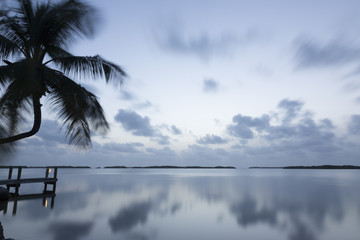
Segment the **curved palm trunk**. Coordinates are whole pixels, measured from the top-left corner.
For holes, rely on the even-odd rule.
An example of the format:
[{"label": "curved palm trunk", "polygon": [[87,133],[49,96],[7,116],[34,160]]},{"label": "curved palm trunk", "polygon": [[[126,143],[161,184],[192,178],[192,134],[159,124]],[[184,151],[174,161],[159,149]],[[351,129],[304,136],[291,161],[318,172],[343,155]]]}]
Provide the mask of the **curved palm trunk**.
[{"label": "curved palm trunk", "polygon": [[21,139],[29,137],[34,135],[39,131],[41,124],[41,108],[40,97],[33,96],[33,105],[34,119],[34,123],[32,129],[28,132],[23,133],[13,136],[6,138],[4,138],[0,139],[0,144],[10,143]]}]

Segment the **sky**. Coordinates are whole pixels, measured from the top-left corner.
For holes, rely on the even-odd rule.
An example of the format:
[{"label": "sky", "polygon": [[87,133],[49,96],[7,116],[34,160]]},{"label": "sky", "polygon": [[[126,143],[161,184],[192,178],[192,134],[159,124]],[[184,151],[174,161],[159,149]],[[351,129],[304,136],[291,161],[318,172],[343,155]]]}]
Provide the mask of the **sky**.
[{"label": "sky", "polygon": [[36,136],[20,141],[13,155],[0,157],[3,165],[82,165],[95,167],[102,166],[197,165],[208,166],[229,165],[241,168],[252,166],[273,166],[294,165],[347,164],[360,165],[360,29],[359,0],[242,0],[151,0],[91,0],[92,4],[99,10],[98,31],[93,39],[81,39],[69,48],[74,55],[91,56],[98,54],[124,68],[128,75],[121,87],[106,85],[100,78],[97,82],[78,79],[79,83],[98,96],[110,125],[110,131],[105,135],[93,133],[91,149],[84,151],[67,145],[65,135],[45,99],[42,98],[44,117],[40,132]]}]

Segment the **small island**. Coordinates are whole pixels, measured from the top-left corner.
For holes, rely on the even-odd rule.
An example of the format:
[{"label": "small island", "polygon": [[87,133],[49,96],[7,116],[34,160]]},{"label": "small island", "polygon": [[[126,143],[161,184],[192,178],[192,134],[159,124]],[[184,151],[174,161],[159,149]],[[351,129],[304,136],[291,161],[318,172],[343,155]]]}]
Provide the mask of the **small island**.
[{"label": "small island", "polygon": [[236,169],[235,167],[231,166],[217,166],[213,167],[199,166],[177,166],[165,165],[163,166],[153,166],[135,167],[117,166],[108,166],[104,167],[105,169],[108,168],[119,168],[136,169]]},{"label": "small island", "polygon": [[360,166],[348,165],[320,165],[316,166],[294,166],[276,167],[250,167],[250,169],[360,169]]}]

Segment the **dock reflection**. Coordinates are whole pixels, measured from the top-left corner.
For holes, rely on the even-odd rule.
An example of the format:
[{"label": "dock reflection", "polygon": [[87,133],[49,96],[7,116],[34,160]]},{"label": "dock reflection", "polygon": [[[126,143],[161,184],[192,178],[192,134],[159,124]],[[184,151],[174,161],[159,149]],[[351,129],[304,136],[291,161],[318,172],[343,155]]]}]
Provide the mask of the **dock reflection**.
[{"label": "dock reflection", "polygon": [[[53,176],[50,176],[51,168],[45,168],[45,178],[22,178],[22,171],[23,167],[9,167],[9,172],[7,180],[0,180],[0,185],[6,185],[8,191],[10,196],[9,200],[0,200],[0,211],[3,211],[3,214],[7,214],[9,202],[13,202],[12,214],[16,216],[17,210],[18,202],[21,201],[37,199],[42,199],[42,206],[46,208],[48,207],[48,199],[50,199],[50,205],[51,209],[54,207],[56,194],[57,172],[57,168],[53,168]],[[32,183],[44,183],[43,193],[21,194],[19,191],[21,184],[29,184]],[[12,177],[14,168],[18,170],[17,173],[17,177],[13,179]],[[48,185],[52,185],[52,189],[48,190]],[[14,192],[10,192],[12,188],[14,188]]]},{"label": "dock reflection", "polygon": [[55,204],[55,198],[56,196],[55,191],[54,193],[36,194],[32,194],[20,195],[13,197],[6,201],[0,201],[0,211],[3,211],[3,214],[7,214],[9,202],[13,202],[13,206],[12,213],[14,215],[16,215],[17,211],[18,202],[21,201],[37,199],[42,199],[42,206],[46,208],[48,207],[48,199],[50,199],[50,208],[53,209]]}]

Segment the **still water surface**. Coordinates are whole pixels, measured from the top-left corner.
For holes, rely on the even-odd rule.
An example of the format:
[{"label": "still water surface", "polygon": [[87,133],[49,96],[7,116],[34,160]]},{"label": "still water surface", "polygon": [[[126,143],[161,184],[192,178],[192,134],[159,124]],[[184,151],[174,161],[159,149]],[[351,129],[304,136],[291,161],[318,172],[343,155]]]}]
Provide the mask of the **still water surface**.
[{"label": "still water surface", "polygon": [[[360,233],[360,170],[302,170],[256,169],[233,170],[229,169],[211,170],[161,169],[157,170],[143,169],[59,169],[56,193],[52,209],[49,197],[44,207],[43,199],[38,199],[19,201],[16,207],[16,214],[13,214],[14,202],[8,202],[6,211],[0,211],[0,221],[3,227],[5,237],[20,240],[44,239],[57,240],[63,239],[72,240],[118,239],[137,240],[157,239],[166,240],[205,239],[209,240],[226,239],[306,240],[359,239]],[[25,184],[20,187],[20,194],[41,193],[43,188],[42,184]],[[42,177],[44,169],[23,169],[23,177],[27,174]],[[6,169],[0,169],[0,179],[7,178]]]}]

